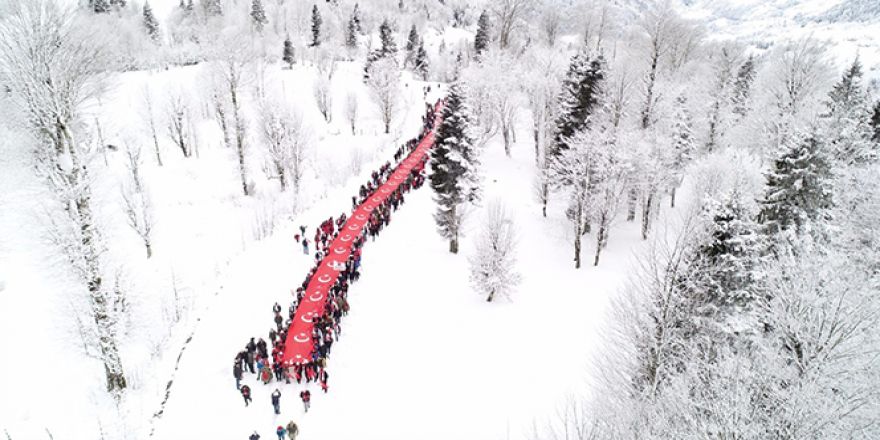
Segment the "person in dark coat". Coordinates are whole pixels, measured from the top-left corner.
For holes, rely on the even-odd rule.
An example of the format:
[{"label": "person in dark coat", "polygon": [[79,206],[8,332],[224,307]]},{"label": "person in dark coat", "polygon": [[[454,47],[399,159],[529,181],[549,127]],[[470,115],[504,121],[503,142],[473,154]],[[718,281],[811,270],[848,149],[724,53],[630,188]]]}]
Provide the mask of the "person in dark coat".
[{"label": "person in dark coat", "polygon": [[310,402],[311,394],[309,390],[302,390],[300,394],[301,399],[304,405],[305,411],[307,413],[310,407]]},{"label": "person in dark coat", "polygon": [[276,430],[276,434],[278,438],[278,440],[284,440],[285,434],[286,436],[286,431],[283,426],[279,425]]},{"label": "person in dark coat", "polygon": [[247,407],[252,400],[250,387],[247,385],[245,385],[240,388],[240,391]]},{"label": "person in dark coat", "polygon": [[233,375],[236,381],[236,388],[240,390],[240,382],[242,378],[242,374],[243,372],[240,363],[236,362],[234,365],[233,370]]},{"label": "person in dark coat", "polygon": [[254,433],[249,436],[249,440],[258,440],[260,439],[260,435],[255,431]]},{"label": "person in dark coat", "polygon": [[296,440],[296,436],[298,435],[298,427],[295,423],[295,422],[291,420],[287,425],[286,430],[287,428],[287,434],[290,440]]},{"label": "person in dark coat", "polygon": [[276,414],[280,414],[280,399],[281,395],[280,390],[276,388],[276,389],[271,395],[271,401]]}]

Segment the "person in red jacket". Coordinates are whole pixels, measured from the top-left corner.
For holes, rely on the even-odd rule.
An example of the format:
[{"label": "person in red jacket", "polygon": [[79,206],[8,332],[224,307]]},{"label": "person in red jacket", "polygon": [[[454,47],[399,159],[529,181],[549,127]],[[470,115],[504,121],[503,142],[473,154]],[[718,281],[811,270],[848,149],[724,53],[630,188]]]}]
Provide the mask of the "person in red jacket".
[{"label": "person in red jacket", "polygon": [[305,391],[301,391],[300,396],[303,402],[305,410],[307,413],[310,407],[310,402],[311,394],[309,390],[303,390]]},{"label": "person in red jacket", "polygon": [[240,389],[240,391],[242,395],[246,405],[246,407],[248,406],[250,401],[252,400],[251,397],[250,387],[247,385],[243,385]]},{"label": "person in red jacket", "polygon": [[328,389],[328,385],[327,383],[329,376],[325,369],[322,369],[319,375],[320,384],[323,391],[326,393]]}]

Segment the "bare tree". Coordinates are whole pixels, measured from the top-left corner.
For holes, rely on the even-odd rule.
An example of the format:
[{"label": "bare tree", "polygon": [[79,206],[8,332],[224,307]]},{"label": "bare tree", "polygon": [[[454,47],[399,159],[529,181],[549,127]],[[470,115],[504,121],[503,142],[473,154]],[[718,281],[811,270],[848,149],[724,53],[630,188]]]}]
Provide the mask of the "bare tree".
[{"label": "bare tree", "polygon": [[228,95],[231,108],[234,138],[234,144],[237,152],[239,172],[243,194],[248,197],[251,191],[249,190],[246,160],[246,123],[242,110],[242,103],[245,84],[250,77],[248,68],[250,53],[246,44],[249,39],[233,35],[223,40],[224,44],[219,46],[217,52],[219,57],[214,67],[214,72]]},{"label": "bare tree", "polygon": [[271,174],[278,178],[283,192],[292,184],[295,192],[299,190],[304,167],[306,142],[307,138],[303,125],[301,115],[292,111],[282,104],[275,102],[264,102],[260,108],[260,133],[263,140]]},{"label": "bare tree", "polygon": [[152,206],[150,198],[140,173],[141,161],[141,147],[128,145],[125,149],[126,157],[126,165],[128,172],[129,182],[123,184],[122,195],[123,209],[130,227],[140,237],[145,247],[147,259],[152,258],[152,232],[154,223],[152,215]]},{"label": "bare tree", "polygon": [[669,63],[674,67],[684,63],[699,39],[694,36],[699,34],[692,25],[682,20],[675,12],[667,0],[648,9],[643,19],[639,23],[639,27],[644,35],[649,67],[645,80],[644,102],[641,113],[641,125],[644,130],[654,123],[654,109],[657,97],[655,88],[662,64],[667,61],[671,53],[677,53],[676,61]]},{"label": "bare tree", "polygon": [[491,302],[498,295],[507,296],[510,290],[520,282],[520,275],[515,271],[516,255],[516,230],[510,213],[500,201],[494,201],[488,205],[486,217],[478,238],[476,252],[469,258],[470,266],[470,279],[473,286],[478,292],[487,296],[487,302]]},{"label": "bare tree", "polygon": [[523,26],[523,22],[528,15],[532,13],[534,0],[497,0],[489,4],[489,10],[495,18],[494,24],[498,30],[499,45],[501,49],[506,49],[510,44],[513,33]]},{"label": "bare tree", "polygon": [[394,117],[398,111],[400,92],[400,72],[395,61],[387,57],[385,57],[371,64],[367,85],[384,125],[384,130],[386,134],[390,133],[390,127]]},{"label": "bare tree", "polygon": [[171,139],[181,151],[184,157],[187,158],[192,156],[192,133],[190,129],[190,112],[188,106],[182,93],[169,96],[168,103],[167,126],[168,134]]},{"label": "bare tree", "polygon": [[359,109],[358,106],[359,105],[357,96],[354,92],[349,92],[346,97],[345,113],[346,119],[351,127],[352,135],[355,135]]},{"label": "bare tree", "polygon": [[158,130],[156,121],[155,108],[153,101],[153,96],[150,87],[145,85],[143,92],[143,102],[144,106],[143,110],[144,116],[147,121],[149,131],[153,141],[156,158],[158,166],[163,166],[160,147],[158,137]]},{"label": "bare tree", "polygon": [[90,317],[94,325],[95,343],[105,370],[107,389],[118,397],[127,384],[118,347],[118,306],[124,299],[121,292],[105,281],[111,278],[102,256],[105,245],[95,213],[90,166],[93,149],[79,137],[83,126],[79,123],[84,103],[98,96],[101,90],[100,73],[105,71],[108,59],[100,36],[77,22],[78,14],[50,1],[14,2],[0,23],[0,70],[13,93],[14,102],[22,113],[26,114],[27,127],[32,133],[37,144],[36,170],[46,179],[58,209],[51,213],[50,235],[87,291]]},{"label": "bare tree", "polygon": [[541,25],[547,45],[550,47],[554,46],[561,30],[563,20],[562,15],[561,6],[555,3],[545,4],[541,19]]},{"label": "bare tree", "polygon": [[313,84],[313,95],[319,110],[327,123],[331,122],[332,118],[332,97],[330,81],[323,77],[318,77]]},{"label": "bare tree", "polygon": [[778,47],[768,59],[772,61],[767,68],[765,87],[772,97],[778,110],[788,115],[793,116],[799,114],[806,106],[809,101],[817,96],[817,92],[830,82],[831,74],[830,66],[826,56],[827,45],[812,39],[803,39]]},{"label": "bare tree", "polygon": [[225,92],[215,85],[210,92],[210,100],[214,117],[220,127],[223,138],[224,145],[227,149],[232,146],[232,141],[229,126],[229,116],[228,105]]}]

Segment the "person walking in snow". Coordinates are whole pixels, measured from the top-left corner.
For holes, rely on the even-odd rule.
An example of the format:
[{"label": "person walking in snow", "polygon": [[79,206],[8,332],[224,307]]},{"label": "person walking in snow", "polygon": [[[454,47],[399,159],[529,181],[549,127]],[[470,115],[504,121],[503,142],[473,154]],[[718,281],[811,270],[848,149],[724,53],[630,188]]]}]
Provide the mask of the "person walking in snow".
[{"label": "person walking in snow", "polygon": [[280,391],[277,387],[276,389],[271,395],[271,400],[275,413],[276,414],[280,414],[280,399],[281,395]]},{"label": "person walking in snow", "polygon": [[260,438],[260,436],[255,430],[254,433],[249,436],[249,440],[259,440]]},{"label": "person walking in snow", "polygon": [[286,430],[287,428],[287,434],[289,438],[289,440],[296,440],[296,436],[298,435],[298,428],[294,421],[291,420],[287,425]]},{"label": "person walking in snow", "polygon": [[309,255],[309,242],[307,238],[305,237],[303,237],[302,242],[303,252],[305,255]]},{"label": "person walking in snow", "polygon": [[241,366],[239,362],[234,363],[233,371],[233,375],[236,381],[236,388],[240,390],[240,380],[241,382],[243,372]]},{"label": "person walking in snow", "polygon": [[325,369],[322,369],[319,375],[319,379],[322,390],[326,393],[328,389],[328,383],[327,383],[329,376]]},{"label": "person walking in snow", "polygon": [[250,387],[247,385],[245,385],[240,388],[240,391],[247,407],[252,400]]},{"label": "person walking in snow", "polygon": [[286,431],[283,426],[279,425],[276,430],[276,435],[278,436],[278,440],[284,440],[284,439],[286,432]]},{"label": "person walking in snow", "polygon": [[310,407],[310,404],[311,394],[309,390],[305,390],[301,391],[300,396],[304,405],[305,411],[307,413]]}]

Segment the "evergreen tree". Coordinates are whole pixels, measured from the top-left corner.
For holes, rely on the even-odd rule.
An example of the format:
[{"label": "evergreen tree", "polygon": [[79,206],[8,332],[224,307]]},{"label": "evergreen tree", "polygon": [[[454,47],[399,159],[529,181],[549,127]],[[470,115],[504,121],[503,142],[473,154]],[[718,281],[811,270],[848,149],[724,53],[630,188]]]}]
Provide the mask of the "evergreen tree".
[{"label": "evergreen tree", "polygon": [[258,31],[262,31],[263,28],[268,22],[262,2],[262,0],[252,0],[251,11],[250,15],[253,21],[255,27]]},{"label": "evergreen tree", "polygon": [[708,221],[707,233],[691,257],[693,269],[688,281],[692,295],[700,298],[699,302],[702,315],[709,319],[717,318],[721,319],[753,304],[755,288],[757,263],[761,251],[757,224],[752,221],[753,216],[742,202],[740,195],[735,191],[719,200],[709,202],[704,208],[704,214]]},{"label": "evergreen tree", "polygon": [[392,29],[387,19],[384,19],[379,28],[379,35],[381,43],[381,47],[382,57],[389,56],[395,56],[397,52],[397,46],[394,38]]},{"label": "evergreen tree", "polygon": [[413,71],[423,80],[427,80],[428,73],[429,67],[429,62],[427,57],[427,53],[425,49],[422,41],[420,41],[417,50],[416,48],[416,53],[413,66]]},{"label": "evergreen tree", "polygon": [[474,48],[477,59],[482,53],[482,52],[488,48],[490,40],[489,31],[490,33],[490,24],[488,12],[484,9],[478,19],[477,30],[475,35]]},{"label": "evergreen tree", "polygon": [[743,64],[738,71],[736,79],[733,86],[733,90],[731,98],[733,106],[733,112],[741,118],[745,116],[749,110],[749,101],[751,93],[751,88],[756,75],[756,69],[754,57],[750,56]]},{"label": "evergreen tree", "polygon": [[145,2],[143,9],[143,23],[147,33],[153,42],[158,43],[160,40],[159,24],[154,15],[150,6],[149,2]]},{"label": "evergreen tree", "polygon": [[675,330],[682,339],[687,341],[694,354],[704,361],[715,362],[719,351],[729,347],[735,350],[754,336],[763,333],[761,313],[764,303],[759,302],[761,289],[758,283],[760,279],[762,249],[758,223],[754,222],[752,213],[742,202],[740,194],[735,190],[719,199],[708,201],[703,208],[704,226],[686,252],[683,268],[675,280],[676,288],[682,293],[682,301],[678,308],[683,317]]},{"label": "evergreen tree", "polygon": [[404,67],[410,66],[414,62],[417,50],[419,46],[420,42],[419,36],[416,29],[415,25],[413,24],[410,30],[407,41],[405,47],[405,56]]},{"label": "evergreen tree", "polygon": [[358,25],[355,19],[354,14],[349,20],[346,30],[345,41],[345,45],[347,49],[352,50],[357,49],[358,43]]},{"label": "evergreen tree", "polygon": [[287,36],[283,44],[283,51],[282,60],[287,64],[291,70],[295,62],[295,50],[292,42],[289,36]]},{"label": "evergreen tree", "polygon": [[89,6],[92,11],[96,13],[109,13],[111,9],[110,4],[108,0],[89,0]]},{"label": "evergreen tree", "polygon": [[671,207],[675,207],[676,191],[681,182],[684,169],[691,160],[695,149],[695,141],[693,133],[693,119],[687,107],[687,98],[683,95],[679,95],[676,99],[675,114],[672,120],[672,131],[671,148],[668,166],[673,173],[670,191],[671,197]]},{"label": "evergreen tree", "polygon": [[442,110],[442,121],[436,132],[435,145],[431,152],[431,163],[430,184],[435,194],[434,198],[437,204],[437,211],[434,216],[441,236],[450,241],[450,252],[457,253],[461,225],[467,204],[477,202],[480,196],[480,189],[478,169],[479,164],[473,138],[471,134],[472,118],[470,111],[465,102],[461,84],[457,82],[451,86],[445,105]]},{"label": "evergreen tree", "polygon": [[211,17],[223,16],[223,9],[222,5],[221,0],[202,0],[202,6],[206,16]]},{"label": "evergreen tree", "polygon": [[322,20],[317,5],[313,5],[311,17],[311,23],[312,41],[310,46],[315,47],[320,46]]},{"label": "evergreen tree", "polygon": [[766,176],[765,196],[760,202],[761,206],[759,220],[770,234],[794,228],[794,232],[801,233],[808,231],[810,223],[828,216],[827,212],[832,206],[831,182],[832,177],[830,164],[823,150],[824,144],[817,134],[807,136],[790,136],[781,147],[778,154]]},{"label": "evergreen tree", "polygon": [[362,34],[363,32],[361,21],[359,8],[359,4],[356,3],[353,8],[351,19],[352,24],[353,22],[355,33]]},{"label": "evergreen tree", "polygon": [[185,5],[183,0],[181,0],[180,6],[184,13],[188,15],[192,13],[193,12],[195,8],[193,0],[188,0]]},{"label": "evergreen tree", "polygon": [[126,4],[126,0],[109,0],[110,5],[112,6],[120,9],[125,8]]},{"label": "evergreen tree", "polygon": [[833,88],[826,103],[827,111],[823,116],[825,121],[831,148],[837,161],[844,165],[869,162],[877,158],[877,146],[872,140],[874,133],[871,121],[873,114],[868,100],[868,96],[861,83],[863,76],[861,63],[857,58],[846,71],[841,79]]},{"label": "evergreen tree", "polygon": [[557,118],[553,146],[551,153],[555,155],[560,151],[568,148],[570,138],[587,127],[588,119],[597,105],[605,77],[605,61],[601,55],[592,59],[583,48],[573,57],[565,79],[563,83],[563,89],[560,99],[560,113]]},{"label": "evergreen tree", "polygon": [[874,133],[872,138],[875,143],[880,143],[880,100],[874,105],[872,118],[871,120],[871,124],[873,128]]}]

